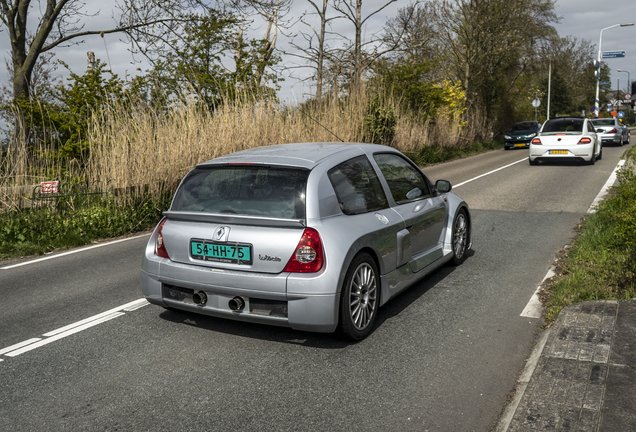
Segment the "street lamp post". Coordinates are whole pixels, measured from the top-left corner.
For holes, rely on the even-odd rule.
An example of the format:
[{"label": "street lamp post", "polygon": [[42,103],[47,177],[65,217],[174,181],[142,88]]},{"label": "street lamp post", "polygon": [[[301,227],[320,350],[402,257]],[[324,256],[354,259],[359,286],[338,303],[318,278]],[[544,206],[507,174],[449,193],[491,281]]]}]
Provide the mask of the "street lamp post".
[{"label": "street lamp post", "polygon": [[[631,94],[631,85],[630,72],[626,70],[621,69],[617,69],[618,72],[626,72],[628,75],[628,93]],[[627,118],[629,118],[630,107],[631,103],[631,97],[627,107]],[[627,122],[629,121],[628,119]]]},{"label": "street lamp post", "polygon": [[[600,32],[598,58],[597,57],[599,68],[601,63],[601,56],[602,52],[601,49],[602,39],[602,35],[603,31],[612,28],[620,26],[623,27],[629,26],[633,26],[635,23],[624,23],[622,24],[616,24],[609,27],[603,28]],[[597,78],[596,88],[595,107],[595,114],[598,118],[599,106],[599,98],[600,76],[600,68],[599,70],[599,75]]]}]

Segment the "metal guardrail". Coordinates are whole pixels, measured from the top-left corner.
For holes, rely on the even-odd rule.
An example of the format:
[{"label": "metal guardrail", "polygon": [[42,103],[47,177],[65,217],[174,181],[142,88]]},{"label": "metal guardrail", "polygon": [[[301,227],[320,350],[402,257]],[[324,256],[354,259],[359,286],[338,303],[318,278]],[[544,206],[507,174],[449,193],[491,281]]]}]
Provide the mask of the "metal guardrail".
[{"label": "metal guardrail", "polygon": [[47,193],[42,191],[42,185],[38,185],[33,188],[31,203],[31,208],[35,209],[47,206],[54,208],[61,213],[95,203],[112,193],[112,186],[107,185],[104,187],[99,181],[91,184],[83,183],[74,183],[68,184],[61,183],[58,187],[56,192]]}]

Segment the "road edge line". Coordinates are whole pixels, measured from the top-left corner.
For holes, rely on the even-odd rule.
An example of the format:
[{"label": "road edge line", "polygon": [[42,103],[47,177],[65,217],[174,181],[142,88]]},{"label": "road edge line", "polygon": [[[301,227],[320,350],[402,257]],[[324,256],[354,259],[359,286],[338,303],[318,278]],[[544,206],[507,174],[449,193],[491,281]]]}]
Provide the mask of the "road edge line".
[{"label": "road edge line", "polygon": [[544,282],[548,279],[556,275],[556,267],[552,265],[533,294],[526,306],[523,310],[520,315],[521,317],[532,318],[541,318],[543,309],[542,303],[540,301],[538,295]]},{"label": "road edge line", "polygon": [[140,238],[146,236],[151,235],[148,233],[140,235],[112,241],[78,249],[53,255],[24,262],[3,267],[0,267],[0,270],[6,270],[23,266],[40,262],[69,255],[93,249],[114,244],[126,241]]},{"label": "road edge line", "polygon": [[598,205],[605,197],[609,193],[609,189],[613,186],[617,178],[617,173],[620,168],[626,163],[626,159],[621,159],[618,163],[606,182],[601,189],[588,209],[587,213],[590,214],[596,213]]}]

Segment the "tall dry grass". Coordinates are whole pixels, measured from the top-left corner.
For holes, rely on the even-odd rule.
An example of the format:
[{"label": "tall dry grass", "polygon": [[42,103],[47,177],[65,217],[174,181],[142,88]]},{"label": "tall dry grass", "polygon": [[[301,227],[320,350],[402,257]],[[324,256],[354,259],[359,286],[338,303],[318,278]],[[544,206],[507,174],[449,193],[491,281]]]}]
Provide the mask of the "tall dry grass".
[{"label": "tall dry grass", "polygon": [[[225,104],[212,111],[186,99],[167,114],[147,107],[111,105],[94,115],[89,128],[90,155],[85,164],[66,164],[66,177],[83,178],[90,182],[109,183],[112,187],[146,193],[155,198],[172,192],[185,173],[198,163],[226,154],[254,147],[297,142],[329,142],[342,140],[346,142],[361,142],[363,135],[363,123],[369,100],[366,95],[362,94],[342,102],[323,103],[320,111],[305,105],[302,110],[287,105],[244,100],[237,104]],[[487,133],[484,121],[478,119],[471,119],[466,126],[461,126],[459,120],[442,117],[422,123],[411,113],[402,113],[398,101],[388,100],[383,102],[393,107],[398,119],[392,146],[402,151],[416,152],[424,146],[460,147]],[[17,137],[0,156],[0,205],[6,208],[17,208],[30,186],[44,180],[58,180],[62,172],[60,165],[53,159],[45,157],[46,151],[28,152],[25,137]]]}]

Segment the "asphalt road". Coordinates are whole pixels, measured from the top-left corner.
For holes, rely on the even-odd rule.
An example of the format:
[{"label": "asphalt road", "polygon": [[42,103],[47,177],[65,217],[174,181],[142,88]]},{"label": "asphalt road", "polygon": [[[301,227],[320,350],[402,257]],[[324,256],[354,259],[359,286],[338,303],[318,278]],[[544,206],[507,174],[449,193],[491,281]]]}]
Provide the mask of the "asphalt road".
[{"label": "asphalt road", "polygon": [[[443,267],[381,309],[374,333],[360,343],[346,343],[329,335],[308,333],[168,311],[151,305],[132,310],[121,310],[121,306],[140,298],[139,267],[147,236],[0,271],[0,431],[72,430],[109,431],[279,430],[316,431],[489,431],[494,426],[534,344],[542,320],[519,316],[553,261],[555,253],[573,238],[573,230],[605,183],[625,148],[605,147],[603,159],[593,166],[567,164],[528,166],[527,151],[498,151],[424,169],[431,179],[448,178],[472,209],[474,249],[462,267]],[[54,330],[116,308],[100,323],[75,332],[48,334]],[[6,348],[38,337],[40,346],[14,356]],[[506,165],[508,167],[469,182],[463,183]]]}]

